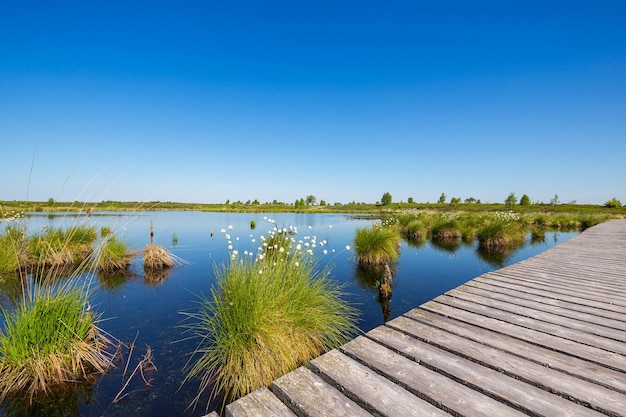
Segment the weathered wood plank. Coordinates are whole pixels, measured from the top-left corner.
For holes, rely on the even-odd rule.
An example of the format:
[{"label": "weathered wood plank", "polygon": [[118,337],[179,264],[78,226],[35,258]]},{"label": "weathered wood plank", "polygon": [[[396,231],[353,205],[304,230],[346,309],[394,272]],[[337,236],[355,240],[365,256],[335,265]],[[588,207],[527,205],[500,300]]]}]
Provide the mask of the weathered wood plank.
[{"label": "weathered wood plank", "polygon": [[289,406],[292,411],[299,416],[318,417],[370,417],[372,415],[363,409],[336,389],[328,384],[307,368],[301,367],[275,381],[272,385],[272,390],[279,399]]},{"label": "weathered wood plank", "polygon": [[[478,304],[517,315],[534,319],[539,321],[561,326],[621,342],[626,342],[626,331],[607,327],[598,323],[599,320],[591,321],[584,321],[579,318],[572,318],[562,314],[558,314],[541,309],[531,308],[528,304],[524,305],[517,304],[512,300],[503,301],[489,294],[477,294],[477,290],[472,292],[470,288],[461,287],[445,293],[446,295],[461,300]],[[623,345],[624,349],[622,353],[626,353],[626,345]]]},{"label": "weathered wood plank", "polygon": [[521,326],[516,325],[461,309],[432,301],[421,305],[423,309],[472,324],[487,329],[493,330],[550,349],[564,353],[608,367],[624,372],[626,372],[626,361],[624,356],[591,346]]},{"label": "weathered wood plank", "polygon": [[581,315],[579,317],[593,316],[600,320],[608,326],[622,329],[626,329],[626,311],[622,314],[613,312],[603,309],[565,301],[544,296],[536,295],[532,293],[486,283],[477,280],[473,280],[462,287],[476,288],[489,293],[509,297],[517,300],[521,303],[525,303],[529,302],[539,309],[539,305],[547,306],[544,308],[550,308],[552,312],[559,311],[563,314],[573,314],[574,316]]},{"label": "weathered wood plank", "polygon": [[381,326],[367,333],[369,337],[385,345],[422,364],[438,371],[459,382],[528,413],[541,416],[599,416],[603,414],[575,403],[516,379],[458,356],[454,355],[386,326]]},{"label": "weathered wood plank", "polygon": [[425,367],[412,360],[400,355],[376,342],[363,336],[360,336],[340,348],[343,352],[358,360],[417,395],[445,410],[451,410],[453,414],[490,417],[497,416],[520,416],[524,414],[508,406]]},{"label": "weathered wood plank", "polygon": [[626,290],[625,288],[618,284],[614,283],[610,285],[601,282],[601,276],[584,275],[583,272],[574,268],[561,273],[557,273],[547,265],[540,271],[535,271],[530,268],[526,268],[522,271],[513,269],[508,271],[495,271],[501,273],[514,274],[517,280],[520,281],[544,285],[549,287],[574,289],[588,297],[592,296],[595,298],[615,300],[615,302],[626,303],[626,296],[615,290]]},{"label": "weathered wood plank", "polygon": [[626,394],[626,375],[622,372],[616,371],[576,357],[549,349],[500,333],[436,314],[423,309],[414,309],[404,314],[411,319],[448,332],[527,359],[535,362],[542,366],[554,369],[603,386],[610,389]]},{"label": "weathered wood plank", "polygon": [[227,405],[225,409],[225,417],[295,417],[294,413],[272,393],[267,388],[263,387]]},{"label": "weathered wood plank", "polygon": [[336,350],[333,350],[310,362],[310,368],[328,382],[334,385],[347,396],[375,415],[392,417],[401,416],[411,417],[426,416],[449,416],[449,414],[425,401],[361,364]]},{"label": "weathered wood plank", "polygon": [[550,369],[521,357],[513,355],[509,353],[423,324],[405,317],[399,317],[386,324],[391,327],[413,336],[420,340],[477,363],[563,397],[585,405],[608,415],[617,416],[626,409],[626,395],[605,388],[593,383]]},{"label": "weathered wood plank", "polygon": [[582,290],[578,290],[571,282],[569,285],[552,285],[544,281],[536,282],[524,279],[520,275],[515,275],[506,271],[498,270],[488,274],[490,278],[500,279],[501,278],[507,281],[519,284],[531,288],[546,290],[552,291],[554,297],[563,296],[567,296],[580,299],[582,304],[587,304],[594,301],[598,305],[604,305],[604,308],[619,312],[623,311],[626,307],[626,303],[619,300],[607,300],[608,297],[591,294]]},{"label": "weathered wood plank", "polygon": [[474,279],[477,282],[483,282],[491,285],[495,285],[543,297],[554,300],[575,304],[583,305],[596,308],[600,311],[604,310],[613,314],[623,315],[626,309],[606,303],[606,300],[602,301],[591,300],[581,297],[568,294],[561,294],[557,292],[547,290],[544,286],[525,285],[517,280],[490,273],[489,275],[484,275]]},{"label": "weathered wood plank", "polygon": [[626,354],[626,344],[613,340],[594,335],[578,330],[524,316],[519,315],[484,305],[474,303],[450,296],[444,295],[437,298],[433,301],[473,312],[481,315],[524,327],[585,344],[609,351],[621,354]]}]

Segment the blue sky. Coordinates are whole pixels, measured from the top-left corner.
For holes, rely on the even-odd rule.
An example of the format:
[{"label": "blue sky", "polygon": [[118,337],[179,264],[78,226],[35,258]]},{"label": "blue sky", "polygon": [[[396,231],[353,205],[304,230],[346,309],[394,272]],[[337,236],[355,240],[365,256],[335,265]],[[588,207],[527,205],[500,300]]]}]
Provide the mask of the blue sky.
[{"label": "blue sky", "polygon": [[602,204],[614,196],[626,204],[626,1],[250,1],[14,2],[0,1],[0,200],[165,201],[220,203],[227,200],[292,201],[311,195],[328,202],[376,202],[388,191],[395,201],[435,202],[442,192],[449,197],[474,197],[486,202],[503,202],[510,192],[548,203],[557,193],[561,202]]}]

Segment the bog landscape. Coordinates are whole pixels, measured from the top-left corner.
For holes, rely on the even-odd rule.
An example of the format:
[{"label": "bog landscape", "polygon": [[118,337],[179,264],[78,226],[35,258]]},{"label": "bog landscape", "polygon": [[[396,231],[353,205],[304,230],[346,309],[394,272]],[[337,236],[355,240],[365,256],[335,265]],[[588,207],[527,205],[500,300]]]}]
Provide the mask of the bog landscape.
[{"label": "bog landscape", "polygon": [[594,225],[626,214],[618,199],[610,199],[602,206],[530,202],[525,194],[519,201],[512,192],[502,204],[482,204],[472,199],[446,201],[444,193],[439,203],[394,202],[388,192],[377,203],[327,204],[311,195],[292,204],[245,202],[210,205],[151,202],[2,202],[2,231],[0,235],[0,299],[2,303],[3,323],[0,344],[0,396],[6,415],[127,415],[138,411],[145,415],[180,414],[203,415],[270,383],[317,356],[481,274],[530,257],[564,241]]}]

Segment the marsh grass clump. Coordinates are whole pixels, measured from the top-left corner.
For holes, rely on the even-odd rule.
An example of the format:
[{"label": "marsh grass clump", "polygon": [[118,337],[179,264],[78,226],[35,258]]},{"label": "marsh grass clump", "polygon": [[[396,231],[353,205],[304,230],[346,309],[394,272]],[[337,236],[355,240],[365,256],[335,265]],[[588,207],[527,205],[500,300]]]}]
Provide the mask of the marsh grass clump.
[{"label": "marsh grass clump", "polygon": [[60,267],[82,262],[90,256],[93,251],[93,244],[97,238],[97,234],[94,228],[83,226],[74,226],[66,229],[56,228],[46,228],[40,233],[28,238],[28,250],[29,260],[28,264],[23,266],[27,268],[38,267],[36,268]]},{"label": "marsh grass clump", "polygon": [[357,330],[355,323],[357,311],[342,300],[342,288],[332,280],[328,268],[318,272],[311,250],[301,250],[303,244],[292,242],[282,250],[274,248],[272,253],[281,253],[280,257],[268,255],[269,249],[254,258],[245,255],[240,259],[235,252],[228,265],[216,269],[217,283],[211,292],[211,297],[201,299],[198,312],[186,314],[191,322],[186,328],[201,341],[186,368],[186,381],[196,377],[200,378],[200,390],[193,404],[198,402],[202,392],[212,385],[212,397],[223,396],[225,403],[243,396],[262,386],[268,386],[277,378],[293,370],[327,350],[335,348],[349,340]]},{"label": "marsh grass clump", "polygon": [[88,290],[66,282],[62,284],[43,286],[32,286],[31,291],[19,302],[14,311],[2,310],[5,324],[0,331],[0,402],[14,395],[26,395],[31,403],[42,395],[50,393],[53,389],[68,383],[88,380],[92,375],[106,372],[112,364],[112,357],[106,349],[110,342],[97,328],[98,315],[94,314],[88,307]]},{"label": "marsh grass clump", "polygon": [[25,231],[21,228],[17,227],[9,226],[5,230],[0,236],[0,273],[12,273],[18,271],[21,265],[28,263],[28,254],[25,235]]},{"label": "marsh grass clump", "polygon": [[515,246],[524,242],[526,234],[525,230],[517,223],[513,222],[496,221],[492,221],[477,231],[477,237],[480,248],[494,250],[510,246]]},{"label": "marsh grass clump", "polygon": [[404,228],[407,240],[411,241],[424,242],[427,238],[429,234],[429,230],[426,224],[420,219],[415,218],[405,224]]},{"label": "marsh grass clump", "polygon": [[174,257],[168,250],[163,247],[155,243],[150,243],[144,250],[143,266],[144,270],[158,270],[167,269],[175,266],[175,262]]},{"label": "marsh grass clump", "polygon": [[460,226],[458,221],[455,217],[451,216],[445,216],[433,225],[431,229],[432,240],[439,241],[458,240],[461,236]]},{"label": "marsh grass clump", "polygon": [[545,228],[533,227],[530,232],[531,238],[531,242],[536,242],[543,241],[545,240],[546,230]]},{"label": "marsh grass clump", "polygon": [[357,228],[355,233],[354,242],[354,250],[356,254],[358,264],[365,266],[372,266],[383,265],[394,261],[398,259],[400,252],[400,236],[398,232],[395,228],[387,227],[383,227],[379,225],[375,225],[369,228]]},{"label": "marsh grass clump", "polygon": [[99,271],[110,272],[114,272],[128,269],[134,256],[135,255],[128,250],[128,244],[118,239],[112,235],[107,235],[99,249],[95,261],[96,267]]}]

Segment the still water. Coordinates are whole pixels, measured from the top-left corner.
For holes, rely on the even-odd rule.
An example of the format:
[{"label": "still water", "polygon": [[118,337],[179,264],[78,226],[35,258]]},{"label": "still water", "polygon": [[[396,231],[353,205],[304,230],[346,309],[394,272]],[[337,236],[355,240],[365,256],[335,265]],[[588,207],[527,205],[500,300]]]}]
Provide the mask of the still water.
[{"label": "still water", "polygon": [[[96,276],[83,278],[91,279],[95,290],[91,301],[95,309],[102,312],[101,328],[115,338],[128,344],[134,342],[132,356],[126,349],[124,359],[116,369],[95,381],[93,386],[60,397],[52,404],[33,409],[14,412],[21,415],[106,416],[203,416],[206,412],[205,408],[187,409],[198,387],[193,383],[181,385],[184,377],[182,369],[196,345],[181,328],[183,312],[195,311],[201,295],[210,295],[211,286],[215,284],[215,268],[225,265],[229,260],[228,241],[241,257],[257,251],[261,237],[274,228],[292,228],[297,231],[296,240],[316,243],[314,250],[322,265],[330,264],[333,278],[345,285],[346,299],[361,311],[359,327],[365,332],[477,276],[535,255],[572,237],[578,233],[550,232],[542,242],[528,242],[513,253],[493,259],[478,255],[476,244],[461,244],[454,247],[443,247],[427,242],[418,247],[402,242],[400,258],[395,267],[392,285],[393,292],[388,304],[380,305],[375,279],[358,271],[352,246],[355,228],[371,226],[377,220],[340,214],[256,213],[252,214],[169,211],[170,212],[98,213],[91,216],[51,216],[33,213],[22,220],[29,234],[37,233],[45,227],[63,227],[75,225],[93,226],[99,231],[102,226],[109,227],[133,249],[141,250],[150,243],[150,229],[152,223],[155,241],[183,261],[164,277],[144,277],[140,257],[136,258],[129,276]],[[142,376],[138,373],[128,378],[149,349],[152,353],[156,369]],[[8,304],[10,283],[3,283],[0,287],[0,301]],[[2,408],[4,415],[13,415],[12,406]]]}]

